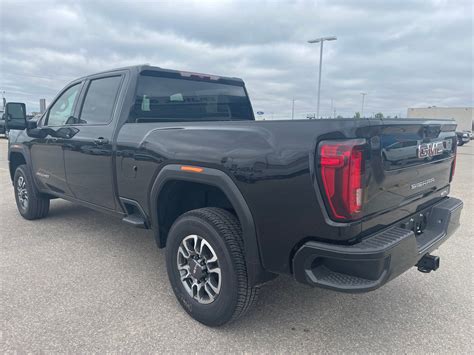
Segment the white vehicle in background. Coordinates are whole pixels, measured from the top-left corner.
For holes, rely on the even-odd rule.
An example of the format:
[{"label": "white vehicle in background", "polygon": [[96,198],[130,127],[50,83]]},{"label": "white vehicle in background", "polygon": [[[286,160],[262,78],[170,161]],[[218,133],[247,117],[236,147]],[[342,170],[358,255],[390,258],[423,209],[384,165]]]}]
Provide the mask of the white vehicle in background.
[{"label": "white vehicle in background", "polygon": [[400,162],[403,164],[408,159],[413,156],[414,152],[416,154],[418,148],[417,142],[407,141],[399,141],[387,146],[383,151],[383,155],[386,160],[396,164]]},{"label": "white vehicle in background", "polygon": [[457,145],[460,146],[461,146],[467,143],[472,139],[472,135],[470,132],[466,131],[461,131],[463,132],[456,132],[457,140]]}]

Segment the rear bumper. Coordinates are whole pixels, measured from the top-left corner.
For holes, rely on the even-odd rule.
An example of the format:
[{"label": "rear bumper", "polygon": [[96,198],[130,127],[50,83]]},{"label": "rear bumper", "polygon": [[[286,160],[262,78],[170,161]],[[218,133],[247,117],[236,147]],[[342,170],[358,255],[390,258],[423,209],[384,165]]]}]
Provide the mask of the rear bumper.
[{"label": "rear bumper", "polygon": [[[306,243],[298,249],[293,258],[293,273],[297,281],[311,285],[346,292],[367,292],[378,288],[415,265],[426,254],[436,249],[447,239],[452,235],[459,225],[460,215],[463,205],[462,201],[454,198],[447,198],[433,206],[403,220],[384,230],[373,235],[354,245],[337,245],[312,241]],[[418,235],[413,232],[414,222],[424,222],[423,233]]]}]

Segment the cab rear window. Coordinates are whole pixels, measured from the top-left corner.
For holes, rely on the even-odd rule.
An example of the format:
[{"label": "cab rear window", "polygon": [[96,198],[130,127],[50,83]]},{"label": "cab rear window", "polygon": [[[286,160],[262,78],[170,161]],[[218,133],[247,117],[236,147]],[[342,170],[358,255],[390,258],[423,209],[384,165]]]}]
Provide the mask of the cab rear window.
[{"label": "cab rear window", "polygon": [[236,85],[209,80],[200,80],[188,78],[179,78],[145,75],[140,75],[138,82],[134,104],[129,121],[135,122],[184,121],[209,121],[232,120],[254,120],[249,100],[244,87],[236,81]]}]

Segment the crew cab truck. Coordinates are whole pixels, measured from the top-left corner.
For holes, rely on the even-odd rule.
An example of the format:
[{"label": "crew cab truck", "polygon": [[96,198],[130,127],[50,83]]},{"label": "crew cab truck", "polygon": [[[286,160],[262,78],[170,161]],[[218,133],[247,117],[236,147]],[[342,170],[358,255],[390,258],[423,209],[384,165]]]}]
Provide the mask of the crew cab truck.
[{"label": "crew cab truck", "polygon": [[178,301],[193,318],[209,326],[218,326],[241,317],[256,300],[260,286],[280,274],[292,274],[297,281],[310,285],[345,292],[364,292],[375,290],[413,266],[424,272],[437,270],[440,258],[429,254],[451,236],[459,224],[462,201],[448,196],[455,169],[456,153],[455,122],[450,120],[358,119],[256,121],[243,81],[235,78],[184,72],[144,65],[113,70],[77,79],[63,89],[38,121],[27,121],[22,117],[25,107],[17,103],[7,104],[7,124],[9,128],[9,166],[19,213],[28,220],[46,217],[51,198],[62,198],[117,216],[131,225],[152,230],[158,247],[166,249],[166,261],[169,280]]}]

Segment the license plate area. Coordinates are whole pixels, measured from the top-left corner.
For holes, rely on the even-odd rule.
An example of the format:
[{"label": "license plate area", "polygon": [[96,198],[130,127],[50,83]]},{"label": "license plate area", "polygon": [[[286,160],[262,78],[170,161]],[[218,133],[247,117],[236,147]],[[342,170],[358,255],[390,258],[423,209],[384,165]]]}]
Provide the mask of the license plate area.
[{"label": "license plate area", "polygon": [[459,225],[460,215],[463,205],[460,200],[453,198],[448,198],[438,203],[402,220],[397,226],[414,232],[420,255],[430,251],[433,247],[437,243],[453,233]]},{"label": "license plate area", "polygon": [[415,234],[417,236],[422,234],[426,227],[428,223],[428,219],[430,212],[431,211],[424,211],[411,216],[400,224],[400,227],[405,229],[412,230]]}]

